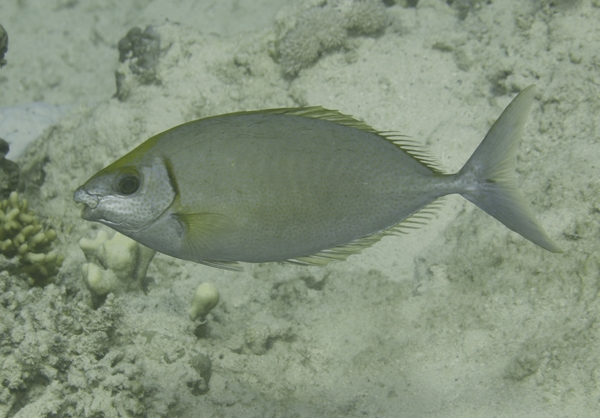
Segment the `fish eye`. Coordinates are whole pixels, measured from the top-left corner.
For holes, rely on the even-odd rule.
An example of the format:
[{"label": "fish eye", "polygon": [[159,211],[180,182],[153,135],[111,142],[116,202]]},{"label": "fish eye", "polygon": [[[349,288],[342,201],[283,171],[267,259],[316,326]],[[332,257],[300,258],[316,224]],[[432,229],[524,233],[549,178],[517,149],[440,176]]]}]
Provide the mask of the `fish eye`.
[{"label": "fish eye", "polygon": [[131,170],[127,170],[120,173],[116,181],[116,189],[118,193],[125,195],[130,195],[134,193],[139,189],[141,182],[140,175],[136,172]]}]

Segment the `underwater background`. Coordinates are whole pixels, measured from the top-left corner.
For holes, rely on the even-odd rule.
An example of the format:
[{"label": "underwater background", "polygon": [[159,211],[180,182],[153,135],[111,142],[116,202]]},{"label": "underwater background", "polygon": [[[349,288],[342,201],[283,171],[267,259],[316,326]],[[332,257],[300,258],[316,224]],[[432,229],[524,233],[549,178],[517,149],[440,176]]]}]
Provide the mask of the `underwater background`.
[{"label": "underwater background", "polygon": [[[2,164],[0,218],[0,409],[0,417],[597,417],[600,397],[600,186],[600,0],[310,0],[178,0],[3,0],[0,4],[0,22],[8,37],[0,36],[0,135],[11,147]],[[383,131],[398,131],[423,143],[452,171],[459,170],[512,97],[531,84],[536,84],[536,99],[518,152],[519,185],[548,234],[565,252],[556,255],[531,244],[462,198],[450,195],[430,222],[407,235],[389,237],[347,260],[320,268],[275,263],[244,266],[244,272],[225,271],[156,254],[153,259],[139,245],[122,239],[108,228],[82,220],[72,192],[89,177],[154,134],[197,118],[244,110],[318,105],[352,115]],[[202,283],[212,283],[219,291],[220,303],[205,316],[192,316],[194,291]],[[10,160],[19,167],[20,179],[14,194],[15,169]]]}]

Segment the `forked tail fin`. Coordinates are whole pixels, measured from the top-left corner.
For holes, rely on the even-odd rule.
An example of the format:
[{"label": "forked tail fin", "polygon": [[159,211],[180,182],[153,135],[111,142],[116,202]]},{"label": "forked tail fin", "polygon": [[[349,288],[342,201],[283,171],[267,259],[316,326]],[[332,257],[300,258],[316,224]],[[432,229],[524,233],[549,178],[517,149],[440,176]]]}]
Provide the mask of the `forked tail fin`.
[{"label": "forked tail fin", "polygon": [[461,184],[465,185],[461,195],[501,222],[506,226],[532,242],[552,252],[562,252],[561,248],[551,240],[536,219],[523,196],[517,188],[516,177],[516,155],[518,144],[532,104],[534,95],[534,85],[528,87],[516,96],[493,125],[481,143],[457,175]]}]

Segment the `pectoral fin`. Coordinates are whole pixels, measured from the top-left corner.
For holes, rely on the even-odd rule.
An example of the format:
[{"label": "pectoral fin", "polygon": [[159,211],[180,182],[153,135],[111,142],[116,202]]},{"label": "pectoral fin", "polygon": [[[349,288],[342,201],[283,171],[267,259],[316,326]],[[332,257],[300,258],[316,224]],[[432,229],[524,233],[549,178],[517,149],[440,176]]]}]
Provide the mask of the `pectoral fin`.
[{"label": "pectoral fin", "polygon": [[190,214],[178,213],[173,215],[181,224],[184,230],[182,242],[182,258],[210,266],[231,270],[242,270],[237,262],[225,260],[218,260],[210,259],[211,250],[229,225],[227,217],[221,214],[207,213],[192,213]]}]

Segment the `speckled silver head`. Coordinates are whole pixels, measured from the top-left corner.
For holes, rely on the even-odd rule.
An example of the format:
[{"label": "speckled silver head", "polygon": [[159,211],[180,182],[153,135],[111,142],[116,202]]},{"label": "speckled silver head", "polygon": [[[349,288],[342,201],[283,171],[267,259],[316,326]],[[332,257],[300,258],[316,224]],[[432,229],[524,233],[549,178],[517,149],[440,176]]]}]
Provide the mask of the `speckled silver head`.
[{"label": "speckled silver head", "polygon": [[76,202],[85,204],[81,217],[87,220],[99,222],[107,225],[125,234],[140,231],[147,225],[157,219],[172,203],[176,194],[169,177],[167,167],[163,160],[156,157],[149,166],[135,167],[126,167],[116,171],[108,169],[104,172],[93,177],[75,191],[73,197]]}]

